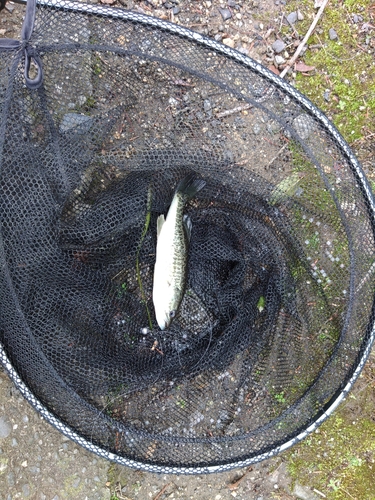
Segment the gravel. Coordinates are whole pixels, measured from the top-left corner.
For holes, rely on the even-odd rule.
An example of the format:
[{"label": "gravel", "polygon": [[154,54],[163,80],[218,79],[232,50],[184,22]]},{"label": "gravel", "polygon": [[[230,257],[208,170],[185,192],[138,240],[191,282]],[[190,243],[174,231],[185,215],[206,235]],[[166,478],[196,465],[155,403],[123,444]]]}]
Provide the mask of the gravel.
[{"label": "gravel", "polygon": [[329,30],[329,36],[330,40],[337,40],[338,38],[337,31],[336,33],[335,29],[331,28]]},{"label": "gravel", "polygon": [[225,8],[219,8],[219,11],[224,21],[225,21],[231,18],[232,16],[232,14],[230,10]]},{"label": "gravel", "polygon": [[293,24],[298,20],[298,16],[297,12],[291,12],[287,17],[287,21],[291,24]]},{"label": "gravel", "polygon": [[10,434],[12,430],[11,424],[7,417],[5,416],[0,416],[0,439],[2,439],[7,438]]},{"label": "gravel", "polygon": [[282,40],[278,39],[272,44],[272,49],[278,54],[285,50],[286,46],[284,42]]}]

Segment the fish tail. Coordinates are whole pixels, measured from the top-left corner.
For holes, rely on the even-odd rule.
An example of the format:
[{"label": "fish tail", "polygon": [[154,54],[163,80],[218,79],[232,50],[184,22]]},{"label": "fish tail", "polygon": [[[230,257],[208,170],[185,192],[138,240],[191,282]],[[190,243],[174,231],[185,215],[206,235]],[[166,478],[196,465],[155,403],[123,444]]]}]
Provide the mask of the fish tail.
[{"label": "fish tail", "polygon": [[197,178],[195,173],[190,173],[180,181],[176,189],[176,193],[178,193],[182,195],[186,201],[192,199],[207,183],[202,179]]}]

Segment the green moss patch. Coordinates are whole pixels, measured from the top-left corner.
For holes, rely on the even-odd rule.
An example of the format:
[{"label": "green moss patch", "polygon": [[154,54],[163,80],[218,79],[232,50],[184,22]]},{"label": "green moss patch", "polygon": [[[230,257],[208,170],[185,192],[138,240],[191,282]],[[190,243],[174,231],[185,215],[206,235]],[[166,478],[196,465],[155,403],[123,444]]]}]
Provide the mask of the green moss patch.
[{"label": "green moss patch", "polygon": [[375,423],[373,411],[374,405],[374,379],[370,380],[375,374],[375,366],[367,365],[364,375],[357,383],[354,391],[334,415],[327,419],[318,430],[289,452],[288,459],[288,469],[293,479],[324,494],[327,499],[338,500],[350,499],[361,500],[375,500],[374,482],[375,474]]},{"label": "green moss patch", "polygon": [[[359,2],[348,0],[343,1],[333,0],[328,4],[318,25],[308,42],[308,46],[316,47],[306,51],[303,57],[305,63],[316,68],[315,72],[309,72],[310,77],[297,72],[296,81],[296,87],[310,99],[329,116],[347,141],[350,143],[363,137],[367,130],[375,127],[375,62],[374,57],[375,31],[367,28],[362,28],[366,20],[371,22],[370,15],[371,0],[366,0]],[[306,18],[295,26],[301,35],[306,33],[317,11],[313,7],[314,2],[305,1],[299,2],[291,2],[288,6],[288,12],[299,8]],[[334,29],[338,36],[338,40],[330,40],[329,33],[330,28]],[[363,18],[363,22],[353,23],[353,14],[360,14]],[[286,26],[285,31],[291,31]]]}]

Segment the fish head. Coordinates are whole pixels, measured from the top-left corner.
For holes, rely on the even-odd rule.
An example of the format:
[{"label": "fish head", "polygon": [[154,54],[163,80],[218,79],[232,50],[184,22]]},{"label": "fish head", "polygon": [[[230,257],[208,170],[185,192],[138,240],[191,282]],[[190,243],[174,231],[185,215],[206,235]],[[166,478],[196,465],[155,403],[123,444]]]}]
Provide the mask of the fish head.
[{"label": "fish head", "polygon": [[157,318],[158,324],[161,330],[163,330],[169,327],[173,319],[176,315],[177,312],[176,309],[173,309],[163,314],[161,318]]}]

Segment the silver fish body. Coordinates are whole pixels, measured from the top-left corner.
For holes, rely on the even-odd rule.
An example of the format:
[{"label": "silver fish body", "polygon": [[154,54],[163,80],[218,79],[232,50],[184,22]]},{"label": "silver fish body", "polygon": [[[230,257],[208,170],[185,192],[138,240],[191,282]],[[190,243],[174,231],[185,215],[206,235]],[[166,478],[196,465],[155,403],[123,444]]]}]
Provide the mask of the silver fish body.
[{"label": "silver fish body", "polygon": [[157,322],[161,330],[167,328],[176,314],[182,300],[185,288],[187,271],[187,260],[191,231],[191,223],[189,218],[183,214],[185,203],[204,187],[206,181],[197,179],[194,174],[189,174],[178,185],[173,198],[166,219],[163,214],[158,217],[157,224],[157,236],[156,259],[153,281],[153,301]]}]

